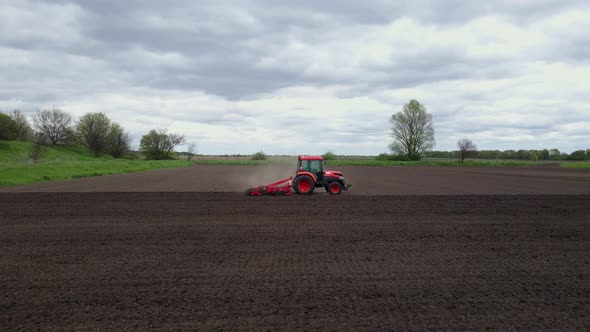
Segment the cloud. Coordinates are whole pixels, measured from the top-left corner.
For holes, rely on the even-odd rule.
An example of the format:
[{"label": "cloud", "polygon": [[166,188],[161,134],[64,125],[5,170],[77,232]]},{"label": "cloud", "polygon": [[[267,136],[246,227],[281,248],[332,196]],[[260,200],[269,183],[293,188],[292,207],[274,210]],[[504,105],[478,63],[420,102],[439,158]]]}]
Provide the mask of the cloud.
[{"label": "cloud", "polygon": [[458,138],[468,135],[483,149],[555,147],[568,151],[587,147],[590,140],[590,98],[586,90],[590,83],[590,40],[586,35],[590,5],[585,1],[498,1],[483,3],[448,0],[444,1],[422,0],[405,3],[386,1],[326,1],[274,2],[272,6],[262,1],[177,1],[165,4],[159,1],[111,1],[78,2],[60,1],[3,1],[0,12],[0,110],[20,109],[30,113],[41,107],[57,105],[78,116],[86,112],[103,111],[130,130],[136,143],[146,130],[164,127],[185,133],[190,140],[197,141],[201,153],[249,153],[262,149],[269,153],[320,153],[330,150],[344,154],[375,154],[385,151],[389,140],[389,117],[411,98],[420,100],[434,116],[438,149],[453,149]]}]

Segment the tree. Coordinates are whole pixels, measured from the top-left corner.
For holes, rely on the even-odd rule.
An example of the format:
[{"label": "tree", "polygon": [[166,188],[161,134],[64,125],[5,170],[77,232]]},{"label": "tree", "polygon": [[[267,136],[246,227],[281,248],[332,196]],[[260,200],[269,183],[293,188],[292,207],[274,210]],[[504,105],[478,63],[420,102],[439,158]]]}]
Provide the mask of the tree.
[{"label": "tree", "polygon": [[561,155],[561,154],[560,150],[556,149],[551,149],[550,151],[549,149],[550,159],[553,160],[559,160]]},{"label": "tree", "polygon": [[192,143],[188,145],[188,149],[187,158],[188,161],[192,160],[193,156],[194,156],[196,151],[196,147],[197,147],[195,143]]},{"label": "tree", "polygon": [[111,120],[103,113],[85,113],[78,121],[76,125],[76,134],[81,143],[89,148],[95,157],[99,157],[104,153],[108,146],[108,142],[107,140],[111,126]]},{"label": "tree", "polygon": [[424,152],[432,149],[435,144],[434,132],[432,120],[432,116],[427,111],[425,107],[415,100],[410,100],[410,102],[403,107],[402,111],[392,115],[390,121],[392,125],[392,136],[394,140],[389,146],[392,151],[399,155],[403,155],[409,160],[420,160]]},{"label": "tree", "polygon": [[471,140],[467,138],[463,138],[463,139],[458,140],[457,145],[459,149],[459,152],[460,160],[463,164],[465,158],[471,155],[474,155],[477,151],[477,147]]},{"label": "tree", "polygon": [[168,134],[166,130],[158,130],[152,129],[148,134],[143,136],[140,142],[140,150],[145,154],[147,159],[161,160],[170,158],[170,154],[175,146],[183,143],[185,139],[183,135],[177,134]]},{"label": "tree", "polygon": [[109,130],[107,138],[107,150],[109,154],[115,158],[120,158],[127,153],[130,149],[130,145],[131,141],[129,135],[122,126],[117,123],[112,123]]},{"label": "tree", "polygon": [[586,158],[586,151],[584,150],[579,150],[572,152],[567,159],[570,160],[575,160],[579,161],[587,159]]},{"label": "tree", "polygon": [[17,136],[16,128],[16,124],[14,120],[9,116],[3,113],[0,113],[0,140],[15,140]]},{"label": "tree", "polygon": [[58,108],[54,107],[52,108],[39,110],[33,117],[34,126],[38,132],[45,136],[46,139],[53,145],[64,143],[71,137],[72,133],[71,125],[72,117],[69,113],[65,112]]},{"label": "tree", "polygon": [[515,150],[505,150],[504,152],[503,150],[502,157],[504,159],[516,159],[517,153]]},{"label": "tree", "polygon": [[33,130],[26,117],[22,112],[18,110],[14,110],[10,115],[14,122],[15,122],[16,140],[27,141],[33,138]]},{"label": "tree", "polygon": [[516,159],[529,159],[530,153],[530,151],[521,149],[521,150],[516,151]]},{"label": "tree", "polygon": [[483,159],[500,159],[503,157],[503,153],[501,151],[497,150],[481,150],[476,152],[478,153],[477,154],[478,158]]},{"label": "tree", "polygon": [[168,153],[172,151],[175,146],[181,144],[185,142],[185,138],[184,135],[173,133],[167,135],[171,146],[169,147],[168,152]]}]

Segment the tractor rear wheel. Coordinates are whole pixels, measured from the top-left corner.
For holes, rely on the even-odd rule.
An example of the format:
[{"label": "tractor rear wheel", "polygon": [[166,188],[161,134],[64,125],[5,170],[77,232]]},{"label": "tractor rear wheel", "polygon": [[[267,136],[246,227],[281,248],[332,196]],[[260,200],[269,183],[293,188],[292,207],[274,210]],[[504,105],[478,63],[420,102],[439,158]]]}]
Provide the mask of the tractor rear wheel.
[{"label": "tractor rear wheel", "polygon": [[330,193],[336,195],[341,193],[342,191],[342,186],[337,182],[333,182],[329,184],[328,187]]},{"label": "tractor rear wheel", "polygon": [[310,177],[306,175],[302,175],[297,177],[296,177],[294,181],[293,182],[293,189],[294,189],[296,193],[305,195],[310,194],[314,191],[315,185],[315,184],[311,177]]}]

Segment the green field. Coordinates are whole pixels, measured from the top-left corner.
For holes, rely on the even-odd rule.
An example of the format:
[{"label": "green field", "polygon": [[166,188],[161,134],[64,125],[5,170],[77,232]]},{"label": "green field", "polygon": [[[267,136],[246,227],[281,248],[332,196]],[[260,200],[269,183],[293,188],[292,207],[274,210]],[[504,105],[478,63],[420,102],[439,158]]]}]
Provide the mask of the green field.
[{"label": "green field", "polygon": [[494,160],[486,161],[473,161],[467,160],[463,163],[458,161],[442,160],[403,161],[388,161],[364,159],[357,160],[353,159],[339,159],[337,160],[331,160],[326,162],[327,165],[332,166],[477,166],[481,167],[506,166],[519,166],[538,165],[538,162],[518,161],[498,161]]},{"label": "green field", "polygon": [[72,161],[64,163],[58,163],[0,166],[0,186],[7,186],[30,183],[75,178],[128,173],[160,168],[182,167],[192,165],[187,161],[177,160],[157,161],[135,160],[111,160],[109,161]]},{"label": "green field", "polygon": [[585,168],[590,168],[590,162],[567,162],[559,164],[562,165],[560,166],[571,168],[582,168],[587,169]]}]

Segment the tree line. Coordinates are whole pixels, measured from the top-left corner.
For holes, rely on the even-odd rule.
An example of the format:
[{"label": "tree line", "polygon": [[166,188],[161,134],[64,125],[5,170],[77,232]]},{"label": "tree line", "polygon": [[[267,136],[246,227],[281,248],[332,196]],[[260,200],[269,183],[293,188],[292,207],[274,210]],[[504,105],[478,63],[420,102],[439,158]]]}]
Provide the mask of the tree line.
[{"label": "tree line", "polygon": [[[566,160],[579,161],[586,160],[590,160],[590,149],[584,150],[579,150],[575,151],[570,154],[562,152],[557,149],[525,150],[506,150],[502,151],[498,150],[482,150],[476,151],[468,156],[480,159],[497,159],[520,160],[531,160],[535,161],[540,160],[548,161],[553,160],[559,161]],[[424,154],[424,157],[431,158],[456,158],[461,151],[429,151]]]},{"label": "tree line", "polygon": [[[109,155],[115,158],[124,158],[131,150],[131,141],[130,134],[123,126],[109,118],[105,113],[99,112],[84,113],[76,122],[71,114],[56,107],[39,110],[31,116],[31,121],[20,111],[16,110],[8,114],[0,113],[0,140],[15,140],[32,142],[29,154],[31,160],[36,161],[40,159],[43,154],[45,145],[54,145],[81,144],[87,147],[94,156],[98,158],[104,155]],[[171,158],[174,147],[185,142],[184,134],[168,133],[166,129],[152,129],[140,139],[140,151],[145,155],[146,159],[162,160]],[[189,160],[196,150],[196,144],[189,144]]]},{"label": "tree line", "polygon": [[[110,119],[102,112],[86,113],[75,122],[72,115],[58,108],[54,108],[42,109],[33,114],[31,124],[23,113],[17,110],[9,114],[0,113],[0,140],[17,140],[33,142],[30,154],[31,159],[35,161],[41,157],[44,145],[73,144],[83,144],[97,157],[107,154],[115,158],[120,158],[130,151],[131,138],[128,132],[119,124]],[[435,134],[432,116],[423,105],[416,100],[411,100],[403,106],[402,111],[392,115],[390,119],[392,126],[391,135],[394,141],[388,146],[392,154],[381,154],[376,158],[382,160],[419,160],[424,157],[433,158],[456,158],[463,162],[466,157],[476,157],[480,159],[552,160],[590,160],[590,150],[578,150],[569,154],[561,152],[557,149],[527,150],[486,150],[478,151],[476,146],[469,138],[463,138],[457,141],[457,151],[431,151],[435,145]],[[139,149],[147,159],[171,159],[174,147],[187,142],[183,134],[168,133],[166,129],[153,129],[141,137]],[[185,154],[189,160],[195,155],[196,144],[189,144],[188,153]],[[259,153],[253,157],[262,159],[263,153]]]},{"label": "tree line", "polygon": [[393,141],[389,146],[390,154],[381,154],[376,158],[380,160],[419,160],[423,157],[434,158],[456,158],[462,162],[468,157],[476,157],[480,159],[505,159],[528,160],[590,160],[590,149],[574,151],[570,154],[561,152],[557,149],[527,150],[508,150],[504,151],[494,150],[477,150],[477,146],[468,138],[463,138],[457,141],[457,151],[431,151],[435,144],[434,132],[432,116],[423,105],[416,100],[411,100],[403,106],[402,111],[392,115],[390,121],[392,126],[391,133]]}]

